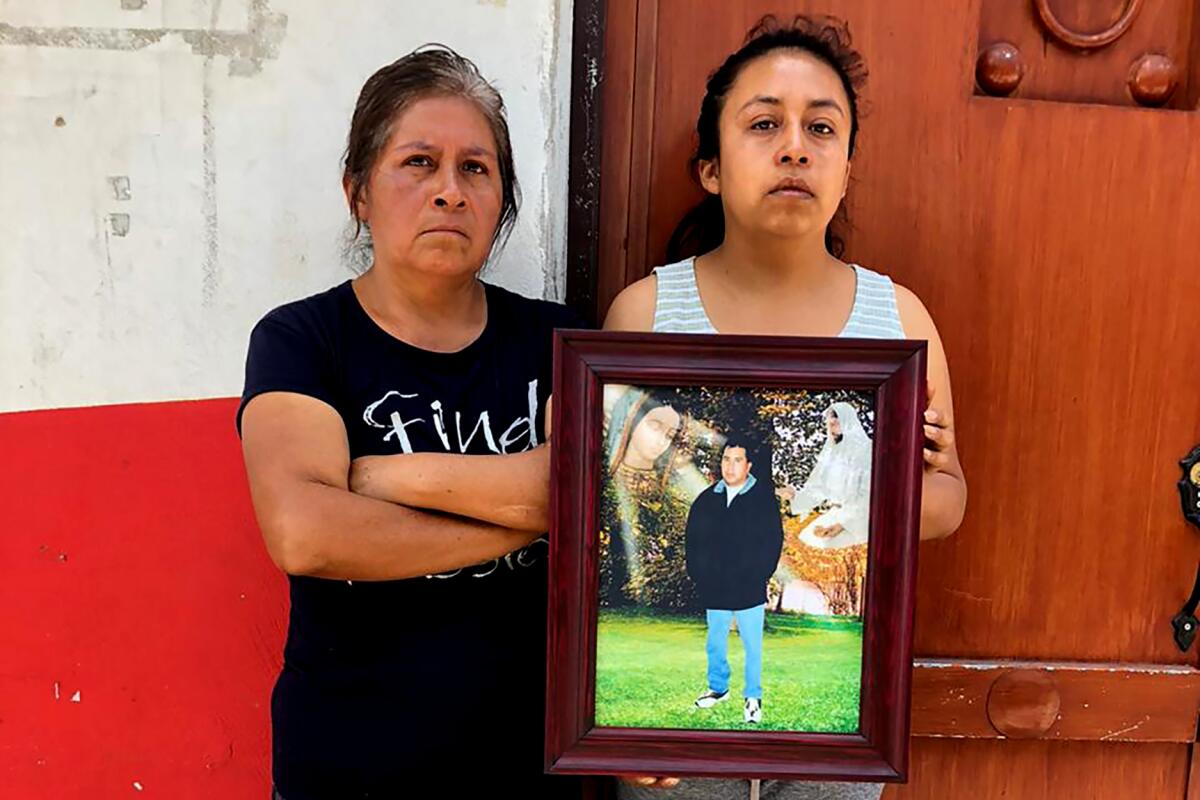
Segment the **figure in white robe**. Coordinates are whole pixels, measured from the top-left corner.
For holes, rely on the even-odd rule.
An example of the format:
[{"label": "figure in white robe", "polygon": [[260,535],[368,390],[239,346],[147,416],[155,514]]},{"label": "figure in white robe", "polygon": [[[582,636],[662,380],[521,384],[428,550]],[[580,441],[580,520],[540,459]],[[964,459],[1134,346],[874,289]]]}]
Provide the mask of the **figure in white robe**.
[{"label": "figure in white robe", "polygon": [[782,499],[790,500],[790,513],[795,516],[808,516],[815,512],[819,515],[805,526],[798,538],[809,546],[825,549],[842,548],[864,543],[868,541],[872,455],[872,441],[864,429],[854,406],[844,401],[829,406],[824,415],[827,437],[808,479],[799,490],[789,486],[777,490]]}]

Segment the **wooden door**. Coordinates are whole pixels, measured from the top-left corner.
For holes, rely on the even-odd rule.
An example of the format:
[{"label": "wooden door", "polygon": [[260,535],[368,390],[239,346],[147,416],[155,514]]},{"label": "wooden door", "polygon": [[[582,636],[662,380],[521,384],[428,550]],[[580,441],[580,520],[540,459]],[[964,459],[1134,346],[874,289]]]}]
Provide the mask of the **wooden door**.
[{"label": "wooden door", "polygon": [[[847,20],[871,72],[849,206],[848,257],[889,274],[921,295],[940,327],[954,379],[961,453],[971,491],[966,523],[952,539],[921,546],[911,780],[888,797],[926,800],[1014,798],[1200,798],[1200,770],[1192,761],[1200,694],[1195,651],[1180,653],[1169,622],[1190,592],[1200,552],[1200,532],[1184,523],[1176,487],[1180,460],[1200,439],[1200,13],[1195,0],[890,0],[609,0],[604,33],[598,271],[591,278],[599,316],[619,289],[662,262],[670,229],[699,194],[685,168],[705,79],[762,14],[833,13]],[[1075,37],[1113,29],[1107,37]]]}]

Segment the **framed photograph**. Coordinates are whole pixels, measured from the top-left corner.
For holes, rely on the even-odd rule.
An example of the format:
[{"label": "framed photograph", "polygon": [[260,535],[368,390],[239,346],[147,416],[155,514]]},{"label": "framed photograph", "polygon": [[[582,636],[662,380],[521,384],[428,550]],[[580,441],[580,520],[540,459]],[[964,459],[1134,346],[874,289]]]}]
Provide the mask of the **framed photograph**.
[{"label": "framed photograph", "polygon": [[556,334],[552,450],[552,510],[546,768],[553,773],[882,781],[904,781],[907,772],[914,584],[920,511],[927,344],[913,341],[561,331]]}]

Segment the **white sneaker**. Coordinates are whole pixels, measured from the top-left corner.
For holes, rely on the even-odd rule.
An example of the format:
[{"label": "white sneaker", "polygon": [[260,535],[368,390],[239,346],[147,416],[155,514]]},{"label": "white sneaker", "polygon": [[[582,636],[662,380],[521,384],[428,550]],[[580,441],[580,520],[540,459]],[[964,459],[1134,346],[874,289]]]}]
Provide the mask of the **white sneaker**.
[{"label": "white sneaker", "polygon": [[710,708],[723,701],[728,698],[728,690],[720,693],[715,692],[710,689],[706,691],[697,698],[695,702],[696,707],[704,709]]},{"label": "white sneaker", "polygon": [[759,699],[749,698],[744,701],[744,721],[747,723],[756,724],[760,722],[762,717],[761,702]]}]

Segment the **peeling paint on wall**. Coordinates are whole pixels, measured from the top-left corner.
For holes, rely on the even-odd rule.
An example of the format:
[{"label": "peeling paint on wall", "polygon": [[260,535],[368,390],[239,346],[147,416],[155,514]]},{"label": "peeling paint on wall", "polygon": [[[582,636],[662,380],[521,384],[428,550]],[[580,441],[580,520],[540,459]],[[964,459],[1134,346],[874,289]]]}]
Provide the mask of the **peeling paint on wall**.
[{"label": "peeling paint on wall", "polygon": [[109,215],[110,230],[112,235],[123,237],[128,235],[130,227],[130,215],[122,213],[115,213]]},{"label": "peeling paint on wall", "polygon": [[121,201],[130,200],[132,196],[129,177],[123,176],[109,176],[108,181],[112,189],[114,199]]},{"label": "peeling paint on wall", "polygon": [[[540,99],[548,121],[543,149],[548,156],[558,150],[566,150],[565,125],[560,126],[558,121],[569,117],[570,76],[569,59],[565,65],[560,62],[561,35],[555,35],[570,24],[569,13],[564,19],[560,2],[555,0],[551,13],[550,34],[542,54],[539,72],[544,75],[559,75],[563,78],[556,82],[544,81],[540,87]],[[562,265],[565,261],[566,239],[564,231],[544,231],[540,241],[542,259],[543,293],[546,298],[560,300],[566,296],[565,287],[559,279]],[[567,195],[565,183],[557,180],[558,176],[543,172],[541,190],[542,205],[541,217],[550,218],[553,207],[566,207]]]},{"label": "peeling paint on wall", "polygon": [[[271,12],[269,0],[250,0],[250,27],[245,31],[226,31],[173,28],[107,28],[14,26],[0,21],[0,46],[9,45],[128,51],[140,50],[176,37],[188,44],[194,54],[207,57],[226,56],[230,58],[230,75],[250,76],[261,70],[263,61],[276,58],[287,31],[287,15]],[[143,5],[127,5],[124,0],[121,7],[130,10],[140,9]],[[220,2],[214,4],[214,18],[219,7]]]},{"label": "peeling paint on wall", "polygon": [[213,58],[205,57],[202,96],[203,100],[201,116],[203,143],[203,191],[202,212],[204,219],[204,251],[202,269],[202,299],[205,306],[211,305],[217,290],[219,279],[219,240],[217,194],[216,137],[212,108],[213,100],[212,73]]}]

